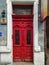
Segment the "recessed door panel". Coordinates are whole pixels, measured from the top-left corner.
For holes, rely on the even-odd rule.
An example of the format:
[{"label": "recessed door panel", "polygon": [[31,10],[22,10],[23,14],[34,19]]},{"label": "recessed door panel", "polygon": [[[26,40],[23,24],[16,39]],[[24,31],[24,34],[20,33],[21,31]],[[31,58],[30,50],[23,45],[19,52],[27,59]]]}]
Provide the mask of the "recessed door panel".
[{"label": "recessed door panel", "polygon": [[13,35],[14,33],[13,39],[14,37],[13,42],[14,42],[13,45],[13,52],[14,58],[13,56],[14,61],[22,61],[21,57],[22,59],[22,37],[21,39],[22,33],[21,35],[22,32],[20,27],[16,26],[13,30]]},{"label": "recessed door panel", "polygon": [[24,31],[24,41],[23,39],[24,47],[24,61],[29,61],[29,62],[33,61],[33,26],[32,26],[33,24],[33,22],[29,22],[32,23],[32,24],[32,25],[28,24],[26,24],[26,28],[25,26],[23,33]]}]

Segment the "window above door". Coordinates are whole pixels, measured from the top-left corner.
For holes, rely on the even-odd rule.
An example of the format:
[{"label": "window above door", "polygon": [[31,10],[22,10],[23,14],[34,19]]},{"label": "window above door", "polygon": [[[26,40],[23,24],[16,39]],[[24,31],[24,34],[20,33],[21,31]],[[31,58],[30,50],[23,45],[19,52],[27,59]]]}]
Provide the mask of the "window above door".
[{"label": "window above door", "polygon": [[13,5],[13,13],[17,15],[31,15],[33,12],[33,6],[31,5]]},{"label": "window above door", "polygon": [[22,15],[20,14],[24,15],[27,15],[32,14],[32,9],[22,8],[14,8],[14,13],[17,14]]}]

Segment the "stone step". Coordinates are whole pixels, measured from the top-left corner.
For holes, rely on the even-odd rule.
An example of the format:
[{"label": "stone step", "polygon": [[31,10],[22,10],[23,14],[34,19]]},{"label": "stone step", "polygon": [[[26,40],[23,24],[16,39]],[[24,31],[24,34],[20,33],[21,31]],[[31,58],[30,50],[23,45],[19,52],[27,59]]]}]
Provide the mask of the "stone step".
[{"label": "stone step", "polygon": [[31,62],[14,62],[13,65],[33,65],[33,63]]}]

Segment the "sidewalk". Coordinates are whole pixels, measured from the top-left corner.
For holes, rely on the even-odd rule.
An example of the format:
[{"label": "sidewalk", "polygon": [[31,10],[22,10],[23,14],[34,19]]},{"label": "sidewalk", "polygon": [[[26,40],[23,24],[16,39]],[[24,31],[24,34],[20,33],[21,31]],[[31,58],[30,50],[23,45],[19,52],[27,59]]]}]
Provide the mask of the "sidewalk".
[{"label": "sidewalk", "polygon": [[33,65],[33,63],[31,62],[14,62],[13,65]]}]

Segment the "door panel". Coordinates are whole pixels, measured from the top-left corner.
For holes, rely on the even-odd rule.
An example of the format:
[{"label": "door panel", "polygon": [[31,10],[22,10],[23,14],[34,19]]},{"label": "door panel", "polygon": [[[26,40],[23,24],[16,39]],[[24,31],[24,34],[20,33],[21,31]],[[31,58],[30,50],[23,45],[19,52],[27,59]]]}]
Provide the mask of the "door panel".
[{"label": "door panel", "polygon": [[[33,61],[33,27],[31,26],[26,26],[26,28],[24,28],[24,41],[23,39],[24,45],[24,61],[31,61],[29,62]],[[32,23],[32,22],[31,21],[31,23]],[[27,25],[28,25],[28,24],[27,23]]]},{"label": "door panel", "polygon": [[[21,22],[21,26],[20,23],[20,22],[16,24],[14,24],[13,29],[14,34],[13,32],[14,36],[13,39],[14,37],[13,43],[14,41],[13,46],[13,52],[14,58],[13,56],[14,61],[33,61],[33,25],[32,27],[33,23],[34,22],[29,21],[31,22]],[[15,28],[15,26],[16,26],[16,27]]]},{"label": "door panel", "polygon": [[15,28],[14,26],[13,32],[14,36],[12,37],[14,38],[13,41],[14,42],[13,45],[13,57],[14,55],[13,60],[16,61],[22,61],[21,57],[22,59],[22,37],[21,39],[22,33],[21,35],[22,32],[20,27],[16,26]]}]

